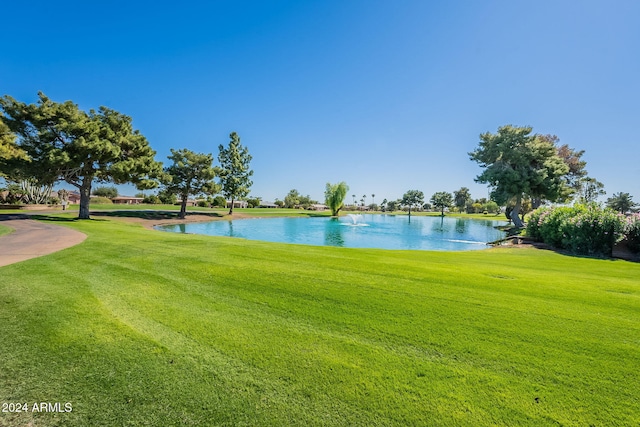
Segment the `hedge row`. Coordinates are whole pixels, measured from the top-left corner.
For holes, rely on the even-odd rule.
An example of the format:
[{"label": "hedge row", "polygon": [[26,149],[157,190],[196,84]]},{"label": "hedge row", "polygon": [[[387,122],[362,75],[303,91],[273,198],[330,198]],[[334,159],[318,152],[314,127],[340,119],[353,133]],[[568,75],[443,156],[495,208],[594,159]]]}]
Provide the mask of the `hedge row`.
[{"label": "hedge row", "polygon": [[635,215],[628,218],[608,208],[603,209],[594,204],[589,205],[578,205],[571,207],[542,207],[532,213],[527,224],[527,235],[535,239],[562,249],[568,250],[576,254],[611,256],[614,245],[626,237],[629,242],[629,249],[640,249],[640,215]]}]

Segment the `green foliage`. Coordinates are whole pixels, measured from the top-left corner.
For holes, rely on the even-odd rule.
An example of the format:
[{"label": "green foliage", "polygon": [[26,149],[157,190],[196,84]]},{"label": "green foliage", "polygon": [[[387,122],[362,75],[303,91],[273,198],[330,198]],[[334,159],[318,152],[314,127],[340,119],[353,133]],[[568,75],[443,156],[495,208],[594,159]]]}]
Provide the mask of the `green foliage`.
[{"label": "green foliage", "polygon": [[589,205],[578,205],[571,207],[547,207],[539,208],[530,215],[527,227],[527,235],[533,238],[576,254],[597,255],[603,255],[610,256],[614,245],[623,238],[625,229],[624,217],[610,209],[602,209],[594,204]]},{"label": "green foliage", "polygon": [[163,203],[160,198],[156,195],[150,194],[152,195],[145,196],[142,203],[147,204],[159,204]]},{"label": "green foliage", "polygon": [[251,198],[247,199],[247,204],[248,208],[252,208],[259,207],[261,204],[261,198]]},{"label": "green foliage", "polygon": [[453,198],[451,194],[447,192],[437,192],[431,196],[430,202],[434,207],[441,210],[441,215],[444,216],[444,210],[452,206],[453,204]]},{"label": "green foliage", "polygon": [[28,156],[16,143],[16,135],[10,129],[4,121],[4,115],[0,113],[0,176],[2,176],[2,164],[3,160],[17,159],[28,160]]},{"label": "green foliage", "polygon": [[491,200],[482,205],[482,209],[487,212],[495,214],[499,212],[500,208],[498,204],[494,201]]},{"label": "green foliage", "polygon": [[216,196],[213,200],[212,206],[219,207],[225,208],[226,206],[226,199],[222,196]]},{"label": "green foliage", "polygon": [[624,228],[628,249],[631,251],[636,253],[640,252],[640,213],[635,213],[626,218],[625,229]]},{"label": "green foliage", "polygon": [[81,196],[79,218],[88,220],[91,187],[94,180],[119,184],[131,182],[141,189],[155,187],[157,182],[153,179],[160,171],[161,165],[154,160],[155,153],[150,147],[145,137],[131,127],[131,118],[106,107],[100,107],[98,111],[91,110],[87,113],[79,109],[77,105],[69,101],[62,103],[53,102],[40,92],[38,104],[25,104],[7,96],[0,98],[0,106],[4,112],[3,123],[16,135],[18,147],[26,153],[28,160],[19,159],[5,160],[0,165],[3,173],[15,180],[34,179],[42,185],[52,184],[61,178],[78,189]]},{"label": "green foliage", "polygon": [[397,211],[399,208],[401,204],[401,200],[391,200],[386,202],[386,210],[384,211],[392,212]]},{"label": "green foliage", "polygon": [[291,189],[285,197],[283,203],[283,207],[288,208],[294,208],[301,207],[305,209],[311,205],[317,203],[317,201],[311,199],[309,195],[304,196],[299,193],[297,189]]},{"label": "green foliage", "polygon": [[107,186],[102,186],[94,189],[92,192],[93,195],[108,198],[114,198],[118,196],[118,191],[116,187],[115,186],[105,187]]},{"label": "green foliage", "polygon": [[607,199],[606,203],[608,207],[612,209],[621,213],[626,213],[633,210],[637,205],[633,201],[632,196],[628,193],[619,192],[621,193],[614,193],[612,197]]},{"label": "green foliage", "polygon": [[336,184],[327,183],[325,191],[325,201],[326,205],[330,207],[333,216],[338,216],[341,208],[343,207],[345,198],[349,189],[348,185],[344,181]]},{"label": "green foliage", "polygon": [[178,195],[181,201],[181,205],[180,218],[184,218],[186,214],[186,207],[187,201],[190,195],[211,195],[218,192],[221,188],[213,181],[216,175],[216,171],[212,165],[213,161],[213,154],[208,154],[196,153],[190,150],[186,149],[177,150],[171,149],[171,155],[167,158],[172,161],[172,164],[164,169],[164,175],[162,178],[165,192]]},{"label": "green foliage", "polygon": [[522,199],[524,196],[552,201],[560,200],[567,197],[570,192],[566,178],[570,168],[558,154],[557,148],[552,140],[547,137],[539,135],[531,135],[532,127],[516,127],[509,125],[498,128],[498,134],[485,133],[480,135],[481,140],[477,149],[469,154],[471,160],[478,162],[485,170],[476,178],[476,182],[489,184],[492,189],[491,199],[505,206],[511,199],[515,199],[511,217],[515,225],[521,227],[523,223],[519,217]]},{"label": "green foliage", "polygon": [[463,187],[458,190],[454,192],[454,197],[455,205],[459,212],[464,212],[465,208],[472,200],[470,193],[470,191],[467,187]]},{"label": "green foliage", "polygon": [[197,201],[197,206],[200,207],[209,207],[209,202],[205,199],[200,199],[198,200]]},{"label": "green foliage", "polygon": [[106,197],[100,196],[95,196],[97,197],[92,197],[91,200],[94,204],[111,204],[113,203],[112,200]]},{"label": "green foliage", "polygon": [[585,177],[580,179],[578,183],[579,184],[578,195],[578,201],[583,204],[587,204],[597,201],[598,196],[607,194],[604,190],[604,184],[591,177]]},{"label": "green foliage", "polygon": [[411,213],[411,208],[415,206],[420,206],[424,204],[424,192],[417,190],[408,190],[403,196],[400,202],[400,204],[408,208],[409,216]]},{"label": "green foliage", "polygon": [[173,205],[177,203],[177,197],[175,193],[171,193],[166,189],[160,189],[158,192],[157,196],[161,202],[161,204],[164,204]]},{"label": "green foliage", "polygon": [[[74,427],[95,426],[425,426],[634,426],[638,419],[640,349],[638,297],[639,263],[562,256],[549,251],[500,248],[484,251],[450,252],[364,250],[266,243],[237,239],[163,233],[105,218],[99,221],[54,221],[89,235],[84,243],[66,250],[2,268],[0,324],[0,393],[8,401],[60,400],[73,402],[73,413],[1,414],[0,424]],[[70,268],[80,261],[88,268]]]},{"label": "green foliage", "polygon": [[252,158],[247,148],[242,146],[240,139],[235,131],[230,134],[231,141],[226,149],[223,145],[219,145],[219,160],[221,165],[218,170],[223,195],[231,201],[231,207],[229,213],[233,214],[233,202],[247,196],[253,183],[249,178],[254,174],[249,165]]}]

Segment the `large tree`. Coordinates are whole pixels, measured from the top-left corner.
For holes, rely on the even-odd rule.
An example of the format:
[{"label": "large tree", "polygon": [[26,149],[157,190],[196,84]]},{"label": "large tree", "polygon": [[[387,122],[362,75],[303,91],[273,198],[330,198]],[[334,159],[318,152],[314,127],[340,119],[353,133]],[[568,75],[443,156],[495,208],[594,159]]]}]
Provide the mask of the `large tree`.
[{"label": "large tree", "polygon": [[7,96],[0,98],[0,105],[5,115],[3,120],[11,131],[17,135],[17,146],[26,153],[29,161],[17,159],[3,162],[1,166],[7,175],[35,179],[42,185],[61,179],[76,187],[80,193],[79,219],[88,219],[92,182],[134,183],[139,189],[154,188],[157,184],[153,178],[161,171],[161,165],[153,159],[155,154],[144,136],[132,128],[131,118],[107,107],[100,107],[98,111],[91,110],[87,113],[70,101],[59,103],[52,101],[42,93],[38,93],[39,101],[35,104],[25,104]]},{"label": "large tree", "polygon": [[496,134],[487,132],[480,135],[480,142],[478,148],[469,154],[471,160],[478,162],[485,170],[476,178],[476,182],[489,184],[492,190],[491,199],[505,206],[509,200],[514,199],[514,205],[510,216],[517,228],[525,226],[519,215],[524,197],[553,201],[566,197],[568,184],[565,178],[569,171],[569,167],[558,154],[556,145],[545,136],[531,134],[532,127],[516,127],[508,125],[499,128]]},{"label": "large tree", "polygon": [[579,181],[578,201],[585,204],[588,203],[595,202],[599,196],[607,194],[604,188],[604,184],[598,181],[597,179],[586,176]]},{"label": "large tree", "polygon": [[26,161],[27,157],[25,152],[16,144],[16,136],[9,128],[5,122],[2,114],[0,114],[0,165],[5,160],[20,158]]},{"label": "large tree", "polygon": [[327,183],[325,193],[325,202],[330,208],[332,212],[332,216],[338,216],[340,210],[344,205],[344,200],[349,189],[349,188],[345,182],[339,182],[341,183],[333,184]]},{"label": "large tree", "polygon": [[254,172],[249,168],[249,164],[252,158],[247,148],[242,146],[240,139],[236,132],[232,132],[230,136],[231,141],[226,149],[223,145],[219,145],[219,160],[221,165],[218,169],[218,173],[222,189],[222,194],[231,201],[231,205],[229,215],[233,214],[234,201],[247,196],[253,183],[250,179]]},{"label": "large tree", "polygon": [[637,206],[635,202],[633,202],[633,197],[628,193],[621,192],[617,193],[614,193],[613,196],[607,199],[606,203],[608,207],[623,214],[633,210]]},{"label": "large tree", "polygon": [[305,196],[299,193],[298,189],[291,189],[288,193],[284,198],[283,205],[286,208],[293,208],[300,207],[307,208],[311,205],[318,202],[314,200],[308,195]]},{"label": "large tree", "polygon": [[187,201],[190,195],[214,195],[220,191],[220,186],[213,182],[217,172],[213,166],[213,158],[212,154],[208,154],[196,153],[187,149],[175,150],[171,149],[171,155],[167,158],[172,161],[172,164],[165,168],[162,180],[165,192],[169,194],[175,194],[179,196],[181,201],[181,206],[179,218],[185,218]]},{"label": "large tree", "polygon": [[470,191],[467,187],[461,187],[460,189],[454,192],[454,201],[455,205],[458,209],[459,212],[463,212],[465,208],[472,200],[471,196]]},{"label": "large tree", "polygon": [[435,207],[441,209],[441,216],[444,216],[444,209],[449,207],[453,205],[453,198],[451,194],[447,192],[437,192],[431,196],[430,203]]},{"label": "large tree", "polygon": [[424,202],[424,192],[417,190],[408,190],[403,196],[400,203],[408,208],[409,219],[411,215],[411,208],[414,206],[421,206]]}]

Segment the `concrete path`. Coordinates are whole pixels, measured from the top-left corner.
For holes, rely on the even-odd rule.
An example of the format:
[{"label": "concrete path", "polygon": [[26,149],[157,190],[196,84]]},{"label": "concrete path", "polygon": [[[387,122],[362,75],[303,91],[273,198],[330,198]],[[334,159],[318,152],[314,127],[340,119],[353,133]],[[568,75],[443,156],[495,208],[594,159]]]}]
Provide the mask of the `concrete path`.
[{"label": "concrete path", "polygon": [[68,228],[32,220],[28,215],[18,215],[0,215],[0,225],[7,226],[15,230],[12,233],[0,236],[0,267],[33,258],[49,254],[81,243],[87,236],[80,232]]}]

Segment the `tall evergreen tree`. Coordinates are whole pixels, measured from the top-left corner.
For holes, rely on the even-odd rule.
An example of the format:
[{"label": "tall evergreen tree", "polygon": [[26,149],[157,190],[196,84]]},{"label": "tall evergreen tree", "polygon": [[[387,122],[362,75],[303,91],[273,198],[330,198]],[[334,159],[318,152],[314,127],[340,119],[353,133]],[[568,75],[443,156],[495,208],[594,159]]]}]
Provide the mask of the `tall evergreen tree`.
[{"label": "tall evergreen tree", "polygon": [[206,154],[196,153],[187,149],[175,150],[171,148],[171,155],[167,158],[172,161],[172,164],[164,169],[165,174],[162,179],[166,193],[179,195],[181,201],[180,218],[185,218],[187,201],[190,195],[213,195],[219,192],[220,188],[214,181],[216,174],[215,169],[212,164],[213,160],[212,154]]},{"label": "tall evergreen tree", "polygon": [[3,161],[0,166],[5,174],[20,179],[34,179],[41,185],[49,184],[61,179],[76,187],[80,193],[79,219],[88,219],[92,181],[111,182],[116,184],[133,183],[140,189],[154,188],[157,184],[154,178],[161,172],[161,164],[154,160],[155,153],[144,136],[132,128],[131,118],[107,107],[100,107],[98,111],[91,110],[87,113],[79,109],[77,105],[69,101],[57,104],[40,92],[38,104],[25,104],[7,96],[0,98],[0,106],[5,114],[3,121],[12,133],[17,134],[17,146],[26,153],[28,160],[16,159]]},{"label": "tall evergreen tree", "polygon": [[231,201],[231,205],[229,215],[233,214],[234,201],[249,195],[250,188],[253,183],[250,179],[254,172],[248,167],[252,158],[247,148],[242,146],[240,139],[236,132],[232,132],[230,136],[231,141],[226,149],[223,145],[219,145],[219,157],[220,165],[218,172],[222,189],[222,194]]},{"label": "tall evergreen tree", "polygon": [[424,202],[424,192],[417,190],[408,190],[403,196],[400,203],[403,205],[408,207],[409,220],[411,216],[411,208],[414,206],[421,206]]},{"label": "tall evergreen tree", "polygon": [[447,192],[437,192],[431,196],[430,203],[435,207],[441,209],[441,216],[444,216],[444,209],[452,206],[453,202],[453,198],[451,194]]},{"label": "tall evergreen tree", "polygon": [[633,210],[637,205],[633,200],[633,197],[628,193],[620,192],[618,193],[614,193],[613,196],[607,199],[606,203],[608,207],[619,212],[623,214]]},{"label": "tall evergreen tree", "polygon": [[466,187],[461,187],[460,189],[454,192],[454,199],[455,205],[458,209],[459,212],[463,212],[468,203],[473,202],[470,194],[470,190]]}]

